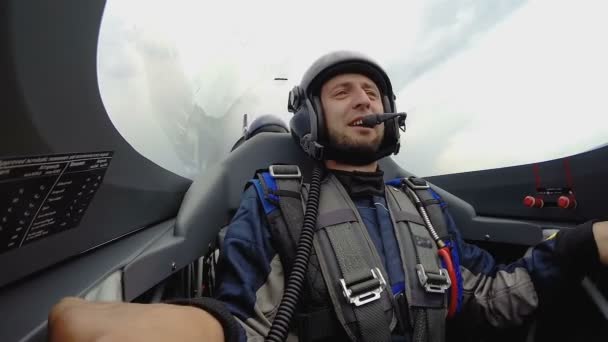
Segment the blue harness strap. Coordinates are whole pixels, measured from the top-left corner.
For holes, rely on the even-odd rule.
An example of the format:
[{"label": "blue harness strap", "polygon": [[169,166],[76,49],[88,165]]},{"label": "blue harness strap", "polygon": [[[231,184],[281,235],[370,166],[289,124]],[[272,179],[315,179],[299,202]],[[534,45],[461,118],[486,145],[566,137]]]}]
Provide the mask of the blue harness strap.
[{"label": "blue harness strap", "polygon": [[428,189],[433,198],[440,202],[440,207],[443,209],[447,208],[447,203],[444,201],[443,200],[440,195],[431,188]]},{"label": "blue harness strap", "polygon": [[277,190],[278,188],[275,179],[271,176],[269,172],[265,172],[261,173],[262,177],[268,188],[266,193],[267,199],[276,202],[274,203],[278,203],[279,199],[275,194],[271,193],[271,191],[273,192]]},{"label": "blue harness strap", "polygon": [[402,184],[402,178],[397,178],[392,180],[391,180],[385,183],[387,185],[394,186],[392,187],[400,188]]},{"label": "blue harness strap", "polygon": [[395,284],[391,286],[393,294],[395,297],[405,291],[405,282],[402,281]]},{"label": "blue harness strap", "polygon": [[[253,179],[249,181],[249,183],[255,186],[258,196],[263,206],[265,214],[267,215],[277,209],[277,206],[268,200],[264,192],[264,189],[259,179]],[[276,182],[275,185],[276,187]]]}]

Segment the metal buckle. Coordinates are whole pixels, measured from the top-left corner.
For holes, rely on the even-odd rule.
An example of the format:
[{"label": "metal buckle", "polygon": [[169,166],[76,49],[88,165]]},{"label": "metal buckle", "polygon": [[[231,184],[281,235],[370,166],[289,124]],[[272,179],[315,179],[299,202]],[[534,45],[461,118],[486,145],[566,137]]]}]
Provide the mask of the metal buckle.
[{"label": "metal buckle", "polygon": [[417,185],[412,182],[409,178],[404,178],[403,180],[409,188],[416,190],[422,190],[429,189],[430,187],[428,183],[424,180],[421,180],[425,182],[425,185]]},{"label": "metal buckle", "polygon": [[370,269],[372,277],[364,281],[366,281],[377,279],[377,286],[375,286],[370,290],[366,292],[359,294],[353,295],[352,291],[346,284],[345,280],[342,278],[340,281],[343,290],[343,294],[349,303],[356,306],[360,306],[374,301],[380,299],[382,291],[385,289],[386,285],[385,279],[384,279],[382,274],[378,268]]},{"label": "metal buckle", "polygon": [[447,289],[451,287],[451,282],[448,273],[446,269],[442,268],[439,271],[439,275],[435,274],[427,274],[422,264],[417,264],[416,267],[417,272],[420,283],[425,289],[427,292],[436,293],[445,293]]},{"label": "metal buckle", "polygon": [[280,165],[272,165],[270,166],[269,167],[269,172],[272,177],[276,179],[284,179],[297,178],[301,178],[302,176],[301,172],[298,166],[294,165],[297,172],[298,173],[294,173],[286,174],[276,173],[274,167]]}]

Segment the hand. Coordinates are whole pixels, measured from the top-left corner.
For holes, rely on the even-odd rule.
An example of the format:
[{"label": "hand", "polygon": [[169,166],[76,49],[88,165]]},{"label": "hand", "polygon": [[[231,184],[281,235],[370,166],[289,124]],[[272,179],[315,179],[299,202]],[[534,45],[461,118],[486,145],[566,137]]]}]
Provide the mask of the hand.
[{"label": "hand", "polygon": [[598,222],[594,223],[593,228],[593,232],[596,243],[598,248],[600,260],[601,263],[608,266],[608,221],[604,221],[602,222]]},{"label": "hand", "polygon": [[211,341],[224,342],[223,330],[220,324],[213,316],[202,310],[194,307],[165,304],[106,303],[90,302],[77,298],[65,298],[53,307],[49,315],[49,342],[96,341],[112,342],[117,341],[144,341],[148,342],[157,341]]}]

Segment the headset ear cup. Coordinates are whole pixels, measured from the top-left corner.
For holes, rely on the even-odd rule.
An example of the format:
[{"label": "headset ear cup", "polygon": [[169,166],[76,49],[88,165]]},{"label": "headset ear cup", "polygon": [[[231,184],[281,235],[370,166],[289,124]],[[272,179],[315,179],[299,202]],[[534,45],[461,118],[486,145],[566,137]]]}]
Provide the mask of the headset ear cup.
[{"label": "headset ear cup", "polygon": [[389,96],[386,96],[386,95],[382,97],[382,99],[384,110],[387,113],[396,113],[396,109],[395,102],[390,100]]},{"label": "headset ear cup", "polygon": [[295,114],[298,110],[301,104],[302,98],[300,95],[301,93],[300,88],[299,86],[295,86],[289,93],[288,104],[288,111]]},{"label": "headset ear cup", "polygon": [[311,133],[311,128],[310,116],[308,110],[306,106],[301,106],[294,114],[290,121],[290,130],[292,134],[297,138],[299,145],[299,140],[304,136]]},{"label": "headset ear cup", "polygon": [[317,125],[316,124],[317,137],[317,141],[322,144],[326,142],[326,138],[327,132],[326,122],[320,98],[314,95],[312,99],[313,102],[314,110],[311,114],[315,116]]},{"label": "headset ear cup", "polygon": [[318,117],[315,112],[315,108],[310,99],[306,98],[304,100],[305,102],[300,109],[300,111],[306,113],[308,120],[309,125],[308,129],[310,133],[312,139],[317,142],[319,141],[319,128]]}]

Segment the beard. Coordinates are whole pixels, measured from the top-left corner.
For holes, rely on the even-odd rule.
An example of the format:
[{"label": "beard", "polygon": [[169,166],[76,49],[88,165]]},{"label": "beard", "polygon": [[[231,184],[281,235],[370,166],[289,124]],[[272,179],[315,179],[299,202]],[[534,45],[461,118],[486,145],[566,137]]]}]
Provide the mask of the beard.
[{"label": "beard", "polygon": [[341,132],[330,131],[329,132],[329,144],[330,149],[326,155],[326,159],[335,160],[344,163],[355,165],[366,165],[378,160],[377,153],[381,145],[383,138],[383,131],[379,134],[371,141],[361,141],[353,138]]}]

